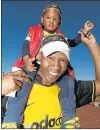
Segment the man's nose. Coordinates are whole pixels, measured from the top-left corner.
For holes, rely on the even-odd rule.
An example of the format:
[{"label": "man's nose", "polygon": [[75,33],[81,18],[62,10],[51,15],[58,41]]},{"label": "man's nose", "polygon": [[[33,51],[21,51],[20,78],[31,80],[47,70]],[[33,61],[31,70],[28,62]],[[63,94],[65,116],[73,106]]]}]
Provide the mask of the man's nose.
[{"label": "man's nose", "polygon": [[57,60],[56,59],[53,65],[53,66],[56,70],[60,70],[61,67],[59,61]]}]

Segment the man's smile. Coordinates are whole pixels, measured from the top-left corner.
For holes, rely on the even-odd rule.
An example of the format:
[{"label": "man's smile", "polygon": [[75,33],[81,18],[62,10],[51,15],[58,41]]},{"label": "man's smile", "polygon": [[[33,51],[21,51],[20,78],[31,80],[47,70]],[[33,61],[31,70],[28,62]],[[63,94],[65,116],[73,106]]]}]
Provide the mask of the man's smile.
[{"label": "man's smile", "polygon": [[50,74],[54,76],[57,76],[59,74],[57,73],[51,72],[49,71]]}]

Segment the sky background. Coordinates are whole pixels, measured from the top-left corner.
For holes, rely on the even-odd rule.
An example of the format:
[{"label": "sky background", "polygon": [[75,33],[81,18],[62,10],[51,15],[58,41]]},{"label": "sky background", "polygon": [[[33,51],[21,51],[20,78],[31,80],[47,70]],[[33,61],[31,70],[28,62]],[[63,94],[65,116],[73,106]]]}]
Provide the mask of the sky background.
[{"label": "sky background", "polygon": [[[25,39],[27,35],[28,29],[31,26],[36,25],[40,23],[40,19],[42,12],[43,8],[48,4],[52,2],[58,4],[61,8],[63,16],[62,18],[63,20],[62,24],[60,28],[63,33],[64,33],[67,38],[73,39],[77,34],[79,29],[83,27],[84,23],[88,20],[90,20],[95,23],[95,28],[91,32],[95,35],[100,47],[100,2],[98,1],[2,1],[2,15],[1,19],[2,25],[2,34],[1,38],[2,38],[1,44],[2,50],[1,60],[2,66],[2,72],[6,73],[11,71],[12,65],[21,55],[21,49]],[[95,77],[94,70],[94,65],[92,59],[92,58],[88,49],[82,42],[81,44],[71,50],[71,62],[74,68],[77,80],[78,79],[88,80],[96,78]]]}]

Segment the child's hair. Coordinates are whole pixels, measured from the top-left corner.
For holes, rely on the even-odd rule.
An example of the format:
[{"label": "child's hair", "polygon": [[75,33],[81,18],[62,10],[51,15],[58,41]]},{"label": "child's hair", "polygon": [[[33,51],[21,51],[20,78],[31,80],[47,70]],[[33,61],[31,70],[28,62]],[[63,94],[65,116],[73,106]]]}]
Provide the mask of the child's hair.
[{"label": "child's hair", "polygon": [[61,23],[62,17],[62,13],[60,7],[56,4],[52,3],[47,5],[46,6],[43,10],[42,16],[43,14],[44,16],[44,14],[48,9],[53,8],[55,9],[59,12],[60,20],[59,26]]}]

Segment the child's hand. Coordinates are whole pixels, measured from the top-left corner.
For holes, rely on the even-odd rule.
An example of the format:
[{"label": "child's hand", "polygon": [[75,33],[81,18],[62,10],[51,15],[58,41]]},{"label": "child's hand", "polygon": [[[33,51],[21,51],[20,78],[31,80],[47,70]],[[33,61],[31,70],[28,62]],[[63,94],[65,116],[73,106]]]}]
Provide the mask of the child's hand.
[{"label": "child's hand", "polygon": [[86,34],[91,30],[94,28],[94,24],[90,21],[87,21],[84,25],[83,32]]},{"label": "child's hand", "polygon": [[36,59],[35,58],[31,59],[29,56],[25,56],[23,59],[25,63],[26,69],[31,72],[34,71],[36,71],[36,68],[32,62]]},{"label": "child's hand", "polygon": [[31,58],[29,58],[26,63],[26,66],[27,70],[33,72],[31,71],[36,71],[36,68],[32,62],[35,60],[35,57],[33,61]]}]

